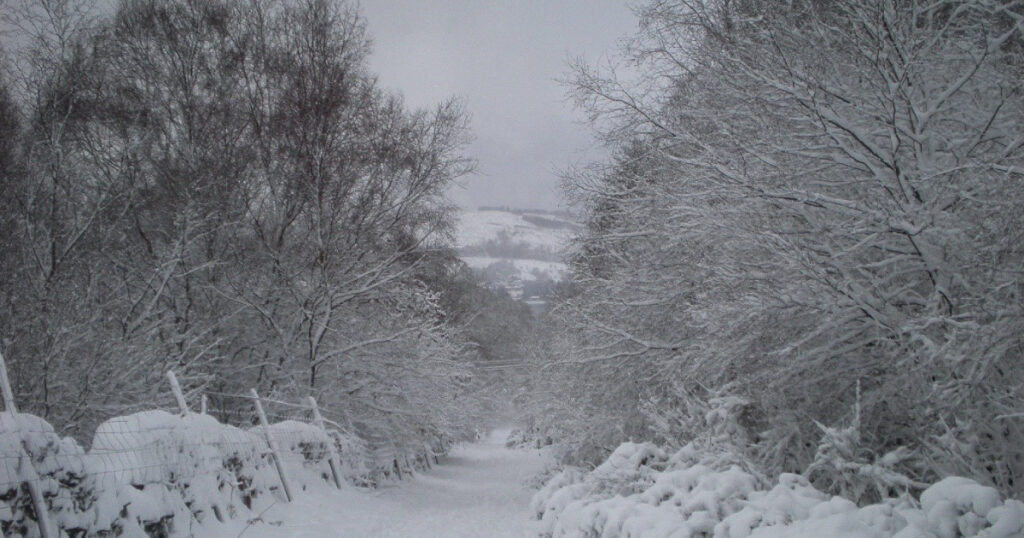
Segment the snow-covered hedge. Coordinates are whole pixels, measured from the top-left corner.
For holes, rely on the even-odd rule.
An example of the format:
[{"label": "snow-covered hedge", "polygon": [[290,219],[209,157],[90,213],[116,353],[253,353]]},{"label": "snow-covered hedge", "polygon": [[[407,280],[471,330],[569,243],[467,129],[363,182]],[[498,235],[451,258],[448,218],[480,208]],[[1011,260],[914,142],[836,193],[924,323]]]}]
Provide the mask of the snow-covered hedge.
[{"label": "snow-covered hedge", "polygon": [[[329,446],[333,441],[323,430],[303,422],[292,420],[288,420],[270,425],[270,435],[276,442],[280,450],[290,478],[302,490],[313,484],[333,482],[329,461]],[[262,427],[256,427],[249,432],[261,438],[265,437]]]},{"label": "snow-covered hedge", "polygon": [[455,441],[451,437],[438,433],[431,435],[423,435],[419,441],[409,439],[402,441],[387,437],[378,436],[353,447],[357,452],[362,451],[365,455],[362,461],[356,462],[361,468],[360,474],[355,478],[354,483],[374,487],[388,480],[400,480],[417,472],[429,469],[438,461],[438,457],[448,453]]},{"label": "snow-covered hedge", "polygon": [[27,484],[29,480],[38,479],[41,492],[47,502],[52,517],[65,529],[89,528],[96,520],[97,500],[84,451],[73,440],[60,438],[46,421],[32,415],[3,412],[0,416],[0,528],[5,536],[23,536],[30,537],[38,535],[32,503]]},{"label": "snow-covered hedge", "polygon": [[698,536],[720,538],[818,538],[822,537],[951,538],[963,537],[1008,538],[1024,536],[1024,502],[1003,499],[996,490],[962,477],[949,477],[927,488],[918,501],[908,496],[861,507],[846,499],[821,493],[800,475],[783,474],[773,484],[723,457],[700,451],[690,445],[670,456],[651,444],[624,443],[604,463],[588,474],[572,467],[553,477],[533,498],[530,509],[542,523],[544,537],[585,538],[681,538]]},{"label": "snow-covered hedge", "polygon": [[517,428],[510,431],[505,443],[506,447],[511,448],[539,448],[553,444],[553,440],[551,436],[545,434],[536,428],[522,429]]},{"label": "snow-covered hedge", "polygon": [[[98,427],[88,454],[70,438],[60,438],[49,424],[33,415],[0,413],[0,527],[6,536],[39,536],[27,483],[36,474],[49,512],[63,536],[188,536],[199,526],[211,525],[230,519],[254,517],[267,506],[284,498],[261,427],[248,431],[219,423],[208,415],[177,416],[161,411],[148,411],[111,419]],[[327,444],[335,441],[318,429],[301,422],[288,421],[270,426],[271,434],[279,443],[288,477],[295,489],[331,483]]]}]

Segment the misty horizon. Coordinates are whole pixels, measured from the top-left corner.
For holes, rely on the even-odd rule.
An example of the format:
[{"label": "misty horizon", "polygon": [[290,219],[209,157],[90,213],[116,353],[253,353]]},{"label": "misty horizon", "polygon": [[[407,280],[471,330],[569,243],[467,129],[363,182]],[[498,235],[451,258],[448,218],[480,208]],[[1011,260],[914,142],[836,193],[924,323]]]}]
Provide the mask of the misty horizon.
[{"label": "misty horizon", "polygon": [[637,25],[625,0],[576,0],[555,2],[525,1],[424,0],[415,2],[399,0],[364,1],[362,7],[373,42],[370,64],[384,86],[403,95],[411,107],[430,107],[452,96],[463,100],[472,118],[471,131],[473,138],[466,153],[478,161],[477,171],[449,190],[452,201],[467,209],[485,206],[549,209],[562,208],[558,172],[606,155],[567,98],[566,87],[555,79],[571,79],[568,62],[577,57],[596,63],[616,52],[617,42],[631,34]]}]

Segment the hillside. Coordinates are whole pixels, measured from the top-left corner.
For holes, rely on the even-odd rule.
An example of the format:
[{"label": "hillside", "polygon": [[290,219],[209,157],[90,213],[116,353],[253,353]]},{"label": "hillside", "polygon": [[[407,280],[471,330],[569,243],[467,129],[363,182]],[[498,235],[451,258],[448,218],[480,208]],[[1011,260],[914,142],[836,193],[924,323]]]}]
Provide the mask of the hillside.
[{"label": "hillside", "polygon": [[456,231],[456,244],[460,257],[483,279],[494,288],[504,288],[512,297],[527,299],[541,297],[549,293],[556,282],[564,279],[567,269],[563,259],[563,253],[572,236],[580,228],[567,213],[503,208],[482,208],[462,212]]}]

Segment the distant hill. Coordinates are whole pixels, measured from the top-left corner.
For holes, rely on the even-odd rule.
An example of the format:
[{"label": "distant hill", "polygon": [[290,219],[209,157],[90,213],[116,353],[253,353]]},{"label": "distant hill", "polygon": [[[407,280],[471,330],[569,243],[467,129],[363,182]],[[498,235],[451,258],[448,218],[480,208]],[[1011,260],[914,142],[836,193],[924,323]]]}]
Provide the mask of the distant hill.
[{"label": "distant hill", "polygon": [[456,245],[460,257],[487,283],[495,288],[503,288],[514,298],[534,303],[546,296],[558,281],[564,280],[567,270],[563,257],[566,246],[579,227],[566,212],[489,207],[484,207],[477,210],[462,211],[456,233]]}]

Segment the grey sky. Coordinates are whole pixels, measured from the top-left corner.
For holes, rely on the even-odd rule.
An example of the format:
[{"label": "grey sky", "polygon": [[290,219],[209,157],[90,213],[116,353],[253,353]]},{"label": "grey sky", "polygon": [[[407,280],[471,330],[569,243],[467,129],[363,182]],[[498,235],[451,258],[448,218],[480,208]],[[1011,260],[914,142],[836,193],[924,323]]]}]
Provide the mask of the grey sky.
[{"label": "grey sky", "polygon": [[465,188],[454,189],[450,197],[462,206],[495,205],[553,208],[559,204],[557,170],[600,154],[586,128],[575,123],[579,118],[565,98],[565,89],[553,79],[565,77],[567,60],[578,55],[593,62],[614,49],[617,41],[633,32],[637,23],[624,0],[363,0],[362,8],[375,44],[371,64],[385,87],[401,91],[410,106],[429,106],[453,95],[464,98],[473,117],[474,142],[468,151],[479,161],[479,173],[463,181]]}]

